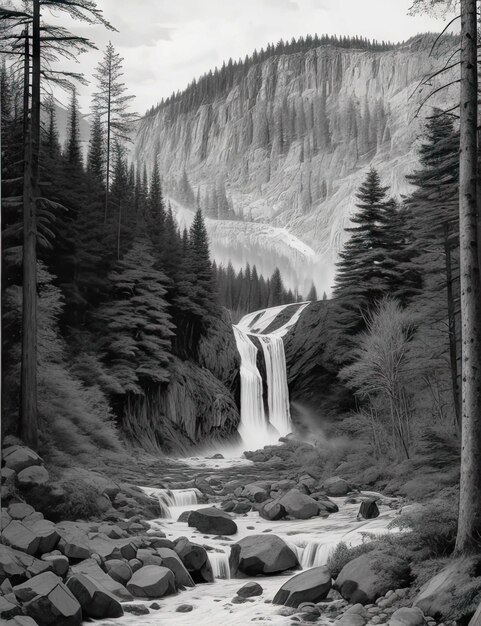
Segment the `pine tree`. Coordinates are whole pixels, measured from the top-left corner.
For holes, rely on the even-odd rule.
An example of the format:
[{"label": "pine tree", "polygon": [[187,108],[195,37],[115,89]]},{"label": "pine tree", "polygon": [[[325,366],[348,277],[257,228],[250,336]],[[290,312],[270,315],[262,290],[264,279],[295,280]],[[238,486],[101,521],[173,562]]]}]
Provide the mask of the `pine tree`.
[{"label": "pine tree", "polygon": [[313,282],[312,282],[310,290],[307,297],[307,301],[309,301],[314,302],[318,300],[316,287],[315,286]]},{"label": "pine tree", "polygon": [[284,287],[279,268],[276,268],[273,273],[270,280],[270,285],[268,301],[268,307],[274,307],[283,304],[284,297]]},{"label": "pine tree", "polygon": [[105,160],[104,135],[101,120],[99,115],[95,115],[92,122],[87,160],[87,171],[98,184],[103,186],[105,179]]},{"label": "pine tree", "polygon": [[189,234],[189,240],[190,244],[189,249],[190,256],[189,263],[190,269],[195,278],[193,301],[200,307],[204,316],[210,316],[215,310],[213,295],[214,286],[212,273],[207,232],[201,210],[197,209]]}]

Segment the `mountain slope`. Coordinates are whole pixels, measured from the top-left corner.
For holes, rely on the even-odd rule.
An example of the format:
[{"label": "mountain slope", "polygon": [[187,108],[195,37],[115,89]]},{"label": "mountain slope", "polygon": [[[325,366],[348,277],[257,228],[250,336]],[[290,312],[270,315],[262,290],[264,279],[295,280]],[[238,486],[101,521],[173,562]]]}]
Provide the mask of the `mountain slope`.
[{"label": "mountain slope", "polygon": [[[336,256],[344,238],[344,231],[355,208],[355,191],[369,166],[374,165],[396,196],[408,192],[405,176],[416,165],[415,142],[422,129],[422,121],[414,118],[420,102],[429,92],[419,93],[416,88],[423,76],[439,67],[440,59],[428,56],[431,37],[425,36],[389,50],[378,51],[322,46],[303,52],[272,56],[238,74],[230,87],[201,98],[202,104],[192,104],[192,89],[161,105],[142,120],[135,143],[134,156],[138,163],[146,163],[149,169],[157,157],[168,192],[175,187],[185,171],[203,207],[207,208],[217,191],[224,188],[236,214],[250,217],[242,221],[214,220],[209,226],[212,248],[218,261],[225,262],[230,253],[236,265],[245,259],[268,258],[273,265],[281,258],[289,285],[306,290],[312,276],[319,290],[330,290]],[[277,230],[267,231],[265,240],[259,245],[257,232],[267,226],[285,229],[286,237],[276,240]],[[429,104],[442,104],[453,98],[454,94],[448,88]],[[452,49],[455,40],[447,38],[437,56]]]}]

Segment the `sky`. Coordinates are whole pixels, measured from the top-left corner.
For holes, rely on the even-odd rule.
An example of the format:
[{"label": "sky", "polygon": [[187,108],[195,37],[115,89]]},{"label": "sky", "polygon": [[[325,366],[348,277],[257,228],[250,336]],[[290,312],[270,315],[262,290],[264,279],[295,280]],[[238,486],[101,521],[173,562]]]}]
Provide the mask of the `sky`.
[{"label": "sky", "polygon": [[[105,16],[119,32],[111,32],[100,26],[90,26],[77,22],[60,20],[77,34],[89,37],[99,49],[79,56],[79,62],[68,69],[81,70],[87,77],[91,75],[109,39],[124,59],[124,80],[130,92],[136,96],[133,106],[134,110],[141,114],[174,91],[181,90],[194,78],[232,58],[242,57],[272,42],[308,34],[358,35],[380,40],[401,41],[421,32],[443,30],[444,20],[425,15],[409,16],[408,12],[413,0],[98,0],[97,5],[103,9]],[[80,88],[80,104],[83,112],[88,113],[93,85]],[[60,100],[66,102],[69,97],[56,94]]]}]

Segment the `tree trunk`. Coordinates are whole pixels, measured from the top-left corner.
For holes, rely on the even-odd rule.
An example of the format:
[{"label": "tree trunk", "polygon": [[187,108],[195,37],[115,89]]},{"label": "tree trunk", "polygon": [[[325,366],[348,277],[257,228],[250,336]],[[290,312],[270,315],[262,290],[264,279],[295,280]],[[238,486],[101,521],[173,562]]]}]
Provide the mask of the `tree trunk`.
[{"label": "tree trunk", "polygon": [[459,193],[461,305],[462,349],[462,442],[459,515],[457,540],[455,549],[457,554],[467,554],[479,551],[481,544],[481,303],[480,272],[478,254],[477,221],[477,29],[476,0],[461,0],[461,83],[460,106],[460,170]]},{"label": "tree trunk", "polygon": [[448,317],[448,333],[450,361],[451,381],[455,414],[455,424],[459,433],[461,433],[461,421],[459,395],[458,368],[457,363],[457,345],[456,328],[455,309],[453,287],[452,266],[451,251],[449,241],[449,226],[446,222],[444,227],[445,266],[446,272],[447,305]]},{"label": "tree trunk", "polygon": [[36,198],[38,183],[38,165],[40,122],[40,0],[33,1],[32,46],[32,90],[30,114],[29,120],[29,76],[30,46],[27,32],[25,51],[25,84],[26,94],[24,95],[25,136],[23,203],[23,270],[21,387],[20,427],[21,435],[26,444],[35,450],[38,446],[37,401],[37,265],[36,251],[37,235],[36,212]]},{"label": "tree trunk", "polygon": [[112,64],[110,58],[109,62],[108,77],[108,94],[107,117],[107,139],[106,146],[107,150],[106,161],[106,184],[105,195],[104,218],[104,224],[107,225],[108,205],[109,192],[110,174],[111,132],[111,82]]}]

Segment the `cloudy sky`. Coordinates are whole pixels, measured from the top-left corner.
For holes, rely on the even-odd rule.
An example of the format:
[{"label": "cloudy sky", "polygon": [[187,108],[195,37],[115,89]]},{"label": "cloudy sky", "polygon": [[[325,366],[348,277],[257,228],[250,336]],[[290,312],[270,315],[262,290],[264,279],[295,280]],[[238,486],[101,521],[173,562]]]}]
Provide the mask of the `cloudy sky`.
[{"label": "cloudy sky", "polygon": [[[101,56],[101,51],[110,39],[124,59],[125,81],[131,93],[136,94],[135,109],[140,113],[178,89],[182,90],[191,80],[226,60],[245,56],[271,42],[316,32],[320,34],[360,35],[381,40],[401,41],[420,32],[442,30],[443,21],[424,15],[412,17],[407,14],[413,0],[133,0],[98,0],[97,5],[104,10],[104,15],[119,31],[112,33],[100,27],[86,26],[77,22],[69,24],[74,32],[90,37],[100,50],[80,56],[78,67],[89,77]],[[82,88],[81,101],[83,112],[88,112],[91,87]]]}]

